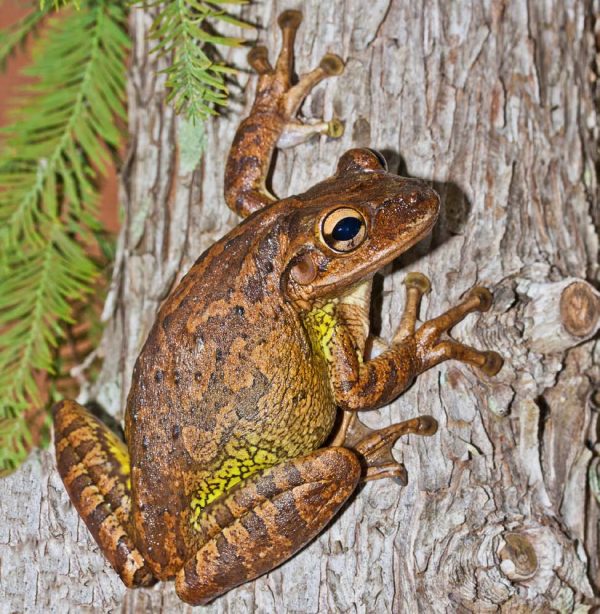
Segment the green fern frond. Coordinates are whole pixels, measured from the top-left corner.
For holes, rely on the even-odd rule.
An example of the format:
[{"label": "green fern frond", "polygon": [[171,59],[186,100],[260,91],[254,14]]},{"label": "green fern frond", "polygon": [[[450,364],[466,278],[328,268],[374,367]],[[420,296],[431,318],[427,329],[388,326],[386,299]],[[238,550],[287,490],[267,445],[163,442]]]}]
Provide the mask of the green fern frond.
[{"label": "green fern frond", "polygon": [[28,37],[36,31],[47,12],[48,11],[42,8],[39,10],[35,9],[26,15],[4,31],[0,31],[0,67],[4,67],[9,57],[16,51],[18,47],[22,46]]},{"label": "green fern frond", "polygon": [[108,0],[81,1],[80,10],[65,13],[58,19],[49,19],[33,50],[33,62],[26,72],[37,80],[14,106],[11,125],[3,129],[0,159],[0,470],[5,470],[21,459],[29,445],[24,411],[42,402],[38,388],[40,372],[56,373],[58,341],[64,336],[64,327],[72,318],[72,303],[91,291],[98,268],[85,249],[98,233],[100,225],[96,218],[97,174],[103,171],[112,150],[120,143],[120,132],[115,117],[125,120],[125,61],[129,41],[125,33],[126,15],[122,5]]},{"label": "green fern frond", "polygon": [[[71,5],[75,7],[76,9],[80,9],[81,4],[79,0],[52,0],[51,3],[55,10]],[[43,10],[47,8],[49,3],[47,5],[46,0],[40,0],[40,8]]]},{"label": "green fern frond", "polygon": [[39,80],[29,88],[15,115],[13,124],[4,130],[6,137],[0,162],[0,246],[11,249],[18,241],[40,246],[46,242],[40,231],[50,221],[63,214],[65,207],[86,225],[94,226],[95,171],[89,164],[102,171],[108,161],[107,145],[115,147],[119,142],[120,132],[114,121],[115,115],[125,119],[124,98],[124,63],[128,40],[122,29],[125,17],[122,8],[106,2],[50,22],[45,39],[34,50],[34,64],[25,72]]},{"label": "green fern frond", "polygon": [[68,234],[60,220],[56,220],[45,228],[46,243],[38,248],[32,246],[24,258],[22,254],[9,267],[12,271],[10,277],[1,280],[0,307],[0,323],[2,350],[0,357],[0,387],[3,405],[20,406],[29,402],[36,404],[41,403],[36,378],[36,371],[54,372],[54,360],[53,351],[61,335],[61,322],[70,322],[72,301],[91,291],[91,282],[96,273],[96,267],[79,243]]},{"label": "green fern frond", "polygon": [[213,62],[205,51],[207,45],[237,46],[243,43],[244,39],[215,35],[206,28],[206,23],[222,22],[236,25],[245,29],[249,25],[227,14],[223,9],[224,5],[244,4],[247,0],[173,0],[166,3],[161,0],[152,0],[144,4],[154,7],[159,5],[161,9],[152,27],[151,38],[158,41],[152,52],[172,57],[172,63],[165,71],[167,78],[166,85],[169,90],[167,101],[171,103],[177,113],[183,113],[191,121],[207,119],[211,115],[216,115],[215,105],[227,105],[228,90],[223,74],[236,72],[232,68]]}]

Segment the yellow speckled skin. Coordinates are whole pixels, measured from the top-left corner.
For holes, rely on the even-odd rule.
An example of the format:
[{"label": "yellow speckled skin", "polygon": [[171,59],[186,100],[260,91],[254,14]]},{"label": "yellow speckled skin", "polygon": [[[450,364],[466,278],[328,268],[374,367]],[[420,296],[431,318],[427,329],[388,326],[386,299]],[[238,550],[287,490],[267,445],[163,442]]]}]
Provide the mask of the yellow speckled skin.
[{"label": "yellow speckled skin", "polygon": [[[354,490],[359,480],[390,476],[405,480],[404,468],[391,458],[391,447],[402,433],[434,434],[437,425],[431,417],[421,417],[372,433],[349,413],[381,406],[400,394],[419,373],[447,358],[458,358],[493,374],[502,364],[497,354],[475,350],[439,337],[468,312],[489,308],[489,292],[476,288],[463,303],[415,331],[419,299],[427,284],[423,276],[408,276],[408,304],[396,337],[375,360],[363,360],[368,331],[369,277],[428,233],[438,217],[439,198],[426,183],[389,174],[379,154],[359,148],[342,155],[335,174],[302,194],[278,201],[265,190],[264,182],[277,139],[290,124],[304,96],[321,79],[341,72],[343,65],[337,56],[327,55],[316,70],[291,84],[292,45],[302,15],[288,10],[279,19],[285,41],[275,69],[271,68],[262,46],[251,52],[251,62],[260,74],[255,106],[234,139],[226,169],[226,201],[246,219],[202,255],[162,306],[135,366],[125,417],[125,444],[78,404],[67,400],[54,408],[57,465],[70,496],[109,561],[128,586],[144,586],[157,580],[176,579],[177,594],[188,603],[201,604],[279,565],[320,532]],[[338,433],[333,433],[338,407],[344,411]],[[334,445],[322,448],[329,437]]]}]

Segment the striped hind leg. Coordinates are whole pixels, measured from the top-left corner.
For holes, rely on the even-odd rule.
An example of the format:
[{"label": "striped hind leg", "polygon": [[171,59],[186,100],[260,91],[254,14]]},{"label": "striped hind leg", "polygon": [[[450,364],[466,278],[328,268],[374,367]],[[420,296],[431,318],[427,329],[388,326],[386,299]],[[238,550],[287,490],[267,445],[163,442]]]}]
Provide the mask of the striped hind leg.
[{"label": "striped hind leg", "polygon": [[214,502],[203,511],[200,522],[199,547],[195,555],[188,560],[176,576],[176,591],[182,600],[193,605],[205,604],[232,588],[270,571],[285,561],[314,538],[329,522],[354,490],[359,480],[361,469],[357,456],[349,449],[332,447],[318,450],[306,456],[286,462],[256,474],[235,486],[230,492]]},{"label": "striped hind leg", "polygon": [[155,580],[128,533],[128,524],[131,505],[130,496],[130,472],[128,451],[124,443],[100,421],[80,405],[72,401],[63,401],[54,407],[53,412],[57,466],[69,497],[106,558],[127,587],[147,586],[153,584]]}]

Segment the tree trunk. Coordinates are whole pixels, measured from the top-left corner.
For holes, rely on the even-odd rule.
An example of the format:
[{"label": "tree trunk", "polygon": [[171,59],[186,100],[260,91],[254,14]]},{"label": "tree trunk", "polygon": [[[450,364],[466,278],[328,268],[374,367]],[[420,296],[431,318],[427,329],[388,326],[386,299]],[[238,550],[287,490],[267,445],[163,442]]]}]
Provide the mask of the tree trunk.
[{"label": "tree trunk", "polygon": [[[598,280],[597,129],[594,100],[598,0],[417,3],[401,0],[271,1],[244,7],[243,16],[263,27],[259,35],[274,54],[280,45],[275,16],[291,4],[303,9],[304,19],[296,44],[298,73],[313,67],[327,50],[347,60],[344,74],[319,86],[302,107],[305,117],[342,117],[347,128],[342,140],[317,139],[278,155],[273,186],[279,196],[299,193],[331,174],[341,153],[355,145],[381,149],[392,171],[432,180],[442,199],[442,217],[431,236],[378,277],[373,319],[375,331],[388,337],[401,313],[405,272],[418,269],[431,277],[433,290],[423,306],[422,319],[440,314],[474,285],[486,285],[496,294],[493,310],[457,326],[452,336],[467,343],[501,352],[506,364],[498,376],[489,379],[454,361],[431,370],[395,403],[362,419],[378,427],[418,414],[432,414],[441,423],[436,437],[403,441],[395,449],[410,474],[407,488],[385,480],[364,485],[317,541],[275,571],[226,595],[209,608],[216,612],[333,612],[572,611],[577,604],[589,603],[600,583],[598,502],[591,496],[598,465],[594,456],[598,436],[593,390],[600,380],[598,343],[587,340],[597,331],[600,300],[588,281]],[[130,148],[123,174],[122,197],[125,214],[112,287],[105,310],[108,325],[99,351],[105,362],[98,382],[84,393],[121,419],[133,366],[162,300],[199,254],[238,222],[222,198],[224,160],[235,129],[251,104],[255,79],[242,71],[229,111],[200,130],[178,120],[164,103],[164,79],[156,71],[163,65],[148,53],[149,14],[134,9],[131,20],[134,45],[130,84]],[[170,582],[148,590],[126,591],[100,554],[68,500],[49,451],[36,453],[21,470],[1,483],[0,600],[6,612],[109,610],[148,612],[184,611]],[[245,68],[244,49],[229,58]]]}]

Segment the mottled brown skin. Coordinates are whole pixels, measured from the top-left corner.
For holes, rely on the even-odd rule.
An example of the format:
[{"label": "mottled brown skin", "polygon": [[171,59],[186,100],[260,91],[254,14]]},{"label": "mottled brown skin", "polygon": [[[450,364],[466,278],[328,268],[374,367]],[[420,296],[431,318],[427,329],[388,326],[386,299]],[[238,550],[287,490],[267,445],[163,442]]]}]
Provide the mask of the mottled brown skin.
[{"label": "mottled brown skin", "polygon": [[[407,388],[418,374],[447,358],[460,359],[494,375],[502,364],[495,352],[481,352],[440,336],[471,311],[488,309],[492,298],[485,289],[474,289],[459,306],[415,330],[421,296],[430,289],[428,280],[418,273],[407,276],[407,305],[394,338],[377,357],[367,361],[370,276],[428,233],[438,216],[439,198],[426,183],[389,174],[381,157],[370,150],[350,150],[340,160],[335,175],[299,195],[278,201],[264,187],[273,149],[283,132],[303,131],[294,116],[304,96],[321,78],[341,72],[343,63],[335,56],[326,56],[317,69],[292,86],[292,45],[302,15],[288,10],[279,17],[283,33],[283,48],[275,69],[271,69],[262,46],[252,51],[250,61],[261,75],[254,109],[236,133],[226,169],[226,201],[247,219],[204,253],[163,305],[135,366],[125,419],[126,445],[78,404],[68,400],[55,407],[56,461],[68,493],[105,555],[128,587],[175,578],[178,595],[189,604],[202,604],[282,563],[322,531],[362,479],[393,477],[405,483],[406,471],[390,454],[396,439],[407,432],[431,436],[438,426],[428,415],[372,432],[355,418],[355,412],[385,405]],[[359,231],[349,240],[339,240],[338,219],[358,221]],[[333,433],[338,407],[343,411],[340,428]]]}]

